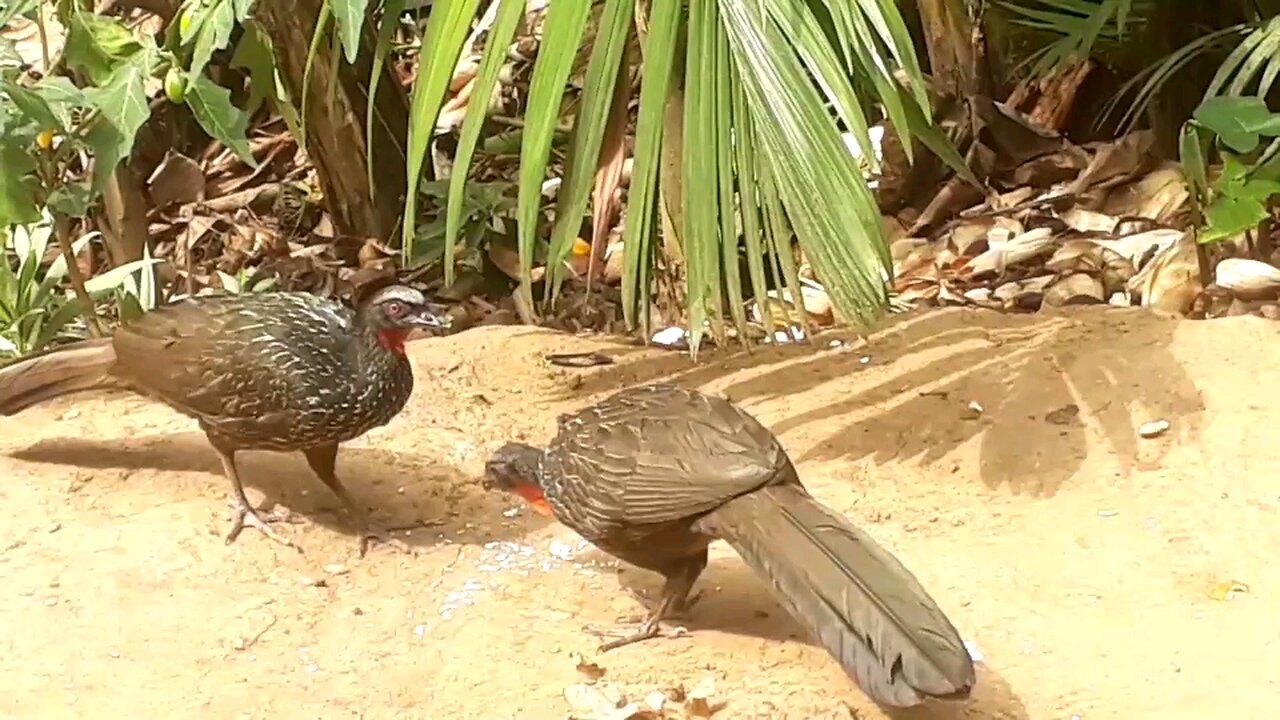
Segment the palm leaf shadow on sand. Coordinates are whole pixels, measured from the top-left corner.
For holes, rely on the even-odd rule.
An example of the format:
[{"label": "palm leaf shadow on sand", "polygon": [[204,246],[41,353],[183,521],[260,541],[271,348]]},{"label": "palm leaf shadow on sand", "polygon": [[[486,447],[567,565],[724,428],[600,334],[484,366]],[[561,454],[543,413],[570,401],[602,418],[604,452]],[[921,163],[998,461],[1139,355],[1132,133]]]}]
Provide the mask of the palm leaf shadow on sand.
[{"label": "palm leaf shadow on sand", "polygon": [[[1078,308],[1062,315],[1005,316],[983,311],[949,310],[893,318],[864,346],[849,344],[826,350],[826,336],[813,346],[707,353],[695,367],[679,354],[654,356],[588,372],[574,394],[592,393],[632,384],[668,380],[696,388],[737,372],[748,377],[721,387],[726,396],[745,405],[806,393],[820,386],[849,384],[850,394],[820,407],[766,419],[786,444],[786,433],[804,428],[823,437],[795,457],[796,461],[855,459],[935,462],[965,443],[981,442],[978,475],[987,487],[1048,498],[1077,472],[1093,445],[1103,441],[1121,465],[1122,475],[1158,461],[1158,448],[1141,444],[1136,428],[1145,420],[1166,419],[1173,424],[1181,442],[1196,441],[1204,401],[1187,372],[1167,348],[1178,321],[1158,318],[1142,311]],[[874,380],[862,381],[852,376],[879,368]],[[971,475],[970,469],[958,468],[960,476]]]},{"label": "palm leaf shadow on sand", "polygon": [[[516,527],[508,523],[478,524],[476,518],[502,518],[503,500],[483,491],[474,479],[457,480],[462,471],[417,455],[358,447],[343,447],[338,454],[338,473],[351,495],[369,511],[378,527],[400,530],[394,536],[415,547],[430,547],[446,536],[449,541],[476,544],[513,538],[537,528],[529,526]],[[207,485],[196,487],[163,477],[157,482],[125,483],[130,491],[169,494],[168,501],[229,495],[231,486],[224,476],[217,456],[201,433],[189,432],[103,442],[76,438],[49,438],[7,454],[15,460],[97,469],[152,470],[164,473],[199,473],[207,476]],[[291,513],[346,535],[354,532],[338,498],[311,472],[301,454],[243,451],[236,456],[245,485],[265,492],[267,506],[282,503]],[[218,512],[225,510],[226,502],[218,500]],[[224,534],[229,526],[218,525],[217,531]],[[250,533],[238,541],[256,540]],[[531,520],[539,528],[546,520]]]}]

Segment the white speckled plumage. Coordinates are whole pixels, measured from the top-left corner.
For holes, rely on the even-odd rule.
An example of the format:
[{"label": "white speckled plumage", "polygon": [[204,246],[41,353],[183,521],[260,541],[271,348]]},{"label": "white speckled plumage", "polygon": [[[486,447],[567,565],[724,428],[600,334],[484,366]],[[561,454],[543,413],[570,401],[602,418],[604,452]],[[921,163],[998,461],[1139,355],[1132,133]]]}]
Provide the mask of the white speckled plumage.
[{"label": "white speckled plumage", "polygon": [[234,458],[239,449],[301,451],[318,477],[340,497],[356,521],[362,555],[376,532],[369,527],[364,509],[345,490],[334,471],[337,446],[391,420],[404,406],[413,390],[413,375],[402,343],[412,328],[447,326],[416,289],[393,285],[375,292],[356,313],[337,303],[302,293],[212,296],[190,299],[157,309],[118,329],[113,337],[84,341],[31,356],[0,370],[0,414],[11,415],[48,399],[91,389],[124,388],[151,396],[198,420],[218,454],[233,486],[234,520],[226,541],[233,542],[244,526],[253,526],[286,545],[293,544],[275,533],[246,499]]},{"label": "white speckled plumage", "polygon": [[409,360],[379,343],[375,328],[359,321],[355,313],[339,304],[304,293],[273,293],[256,295],[197,298],[162,307],[116,332],[113,343],[118,362],[111,372],[131,386],[199,420],[212,439],[240,449],[296,450],[348,441],[390,421],[402,408],[414,388]]}]

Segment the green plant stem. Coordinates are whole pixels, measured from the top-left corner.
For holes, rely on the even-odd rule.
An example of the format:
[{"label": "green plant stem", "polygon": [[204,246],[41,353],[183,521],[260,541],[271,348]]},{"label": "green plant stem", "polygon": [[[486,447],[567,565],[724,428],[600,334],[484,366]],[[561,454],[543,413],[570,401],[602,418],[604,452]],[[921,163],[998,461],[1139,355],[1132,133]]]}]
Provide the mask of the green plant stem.
[{"label": "green plant stem", "polygon": [[36,14],[36,21],[41,47],[43,65],[47,74],[51,64],[51,57],[49,47],[48,35],[44,16],[43,7],[38,7]]},{"label": "green plant stem", "polygon": [[102,337],[103,334],[94,309],[94,304],[86,289],[84,279],[80,271],[70,237],[71,220],[61,213],[54,213],[55,235],[66,263],[68,276],[75,294],[80,305],[80,310],[88,331],[93,338]]}]

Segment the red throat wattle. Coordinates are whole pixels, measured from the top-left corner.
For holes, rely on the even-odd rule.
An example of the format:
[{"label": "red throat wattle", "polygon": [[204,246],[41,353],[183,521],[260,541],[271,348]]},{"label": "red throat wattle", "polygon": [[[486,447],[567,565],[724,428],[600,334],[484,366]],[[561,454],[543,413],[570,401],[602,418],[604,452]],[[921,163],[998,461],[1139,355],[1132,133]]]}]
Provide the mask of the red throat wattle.
[{"label": "red throat wattle", "polygon": [[380,345],[386,349],[401,356],[405,356],[405,344],[409,331],[401,328],[389,328],[378,331],[377,337]]},{"label": "red throat wattle", "polygon": [[549,517],[553,516],[553,512],[546,500],[542,489],[536,485],[531,483],[522,483],[515,486],[514,492],[526,501],[527,504],[536,512],[541,515]]}]

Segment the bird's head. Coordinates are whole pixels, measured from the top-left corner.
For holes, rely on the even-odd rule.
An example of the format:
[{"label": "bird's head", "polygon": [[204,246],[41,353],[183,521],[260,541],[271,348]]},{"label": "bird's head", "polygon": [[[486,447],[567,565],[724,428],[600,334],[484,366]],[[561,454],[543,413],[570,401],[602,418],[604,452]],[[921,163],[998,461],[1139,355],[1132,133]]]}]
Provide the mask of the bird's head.
[{"label": "bird's head", "polygon": [[429,303],[420,291],[403,285],[391,285],[376,291],[364,302],[360,312],[364,324],[376,333],[380,343],[388,349],[403,355],[405,339],[413,329],[437,330],[448,329],[452,323],[443,306]]},{"label": "bird's head", "polygon": [[552,510],[545,497],[540,481],[540,470],[543,454],[541,449],[522,443],[507,443],[494,452],[486,462],[483,486],[486,490],[498,490],[517,495],[525,500],[534,511],[545,516],[552,516]]}]

